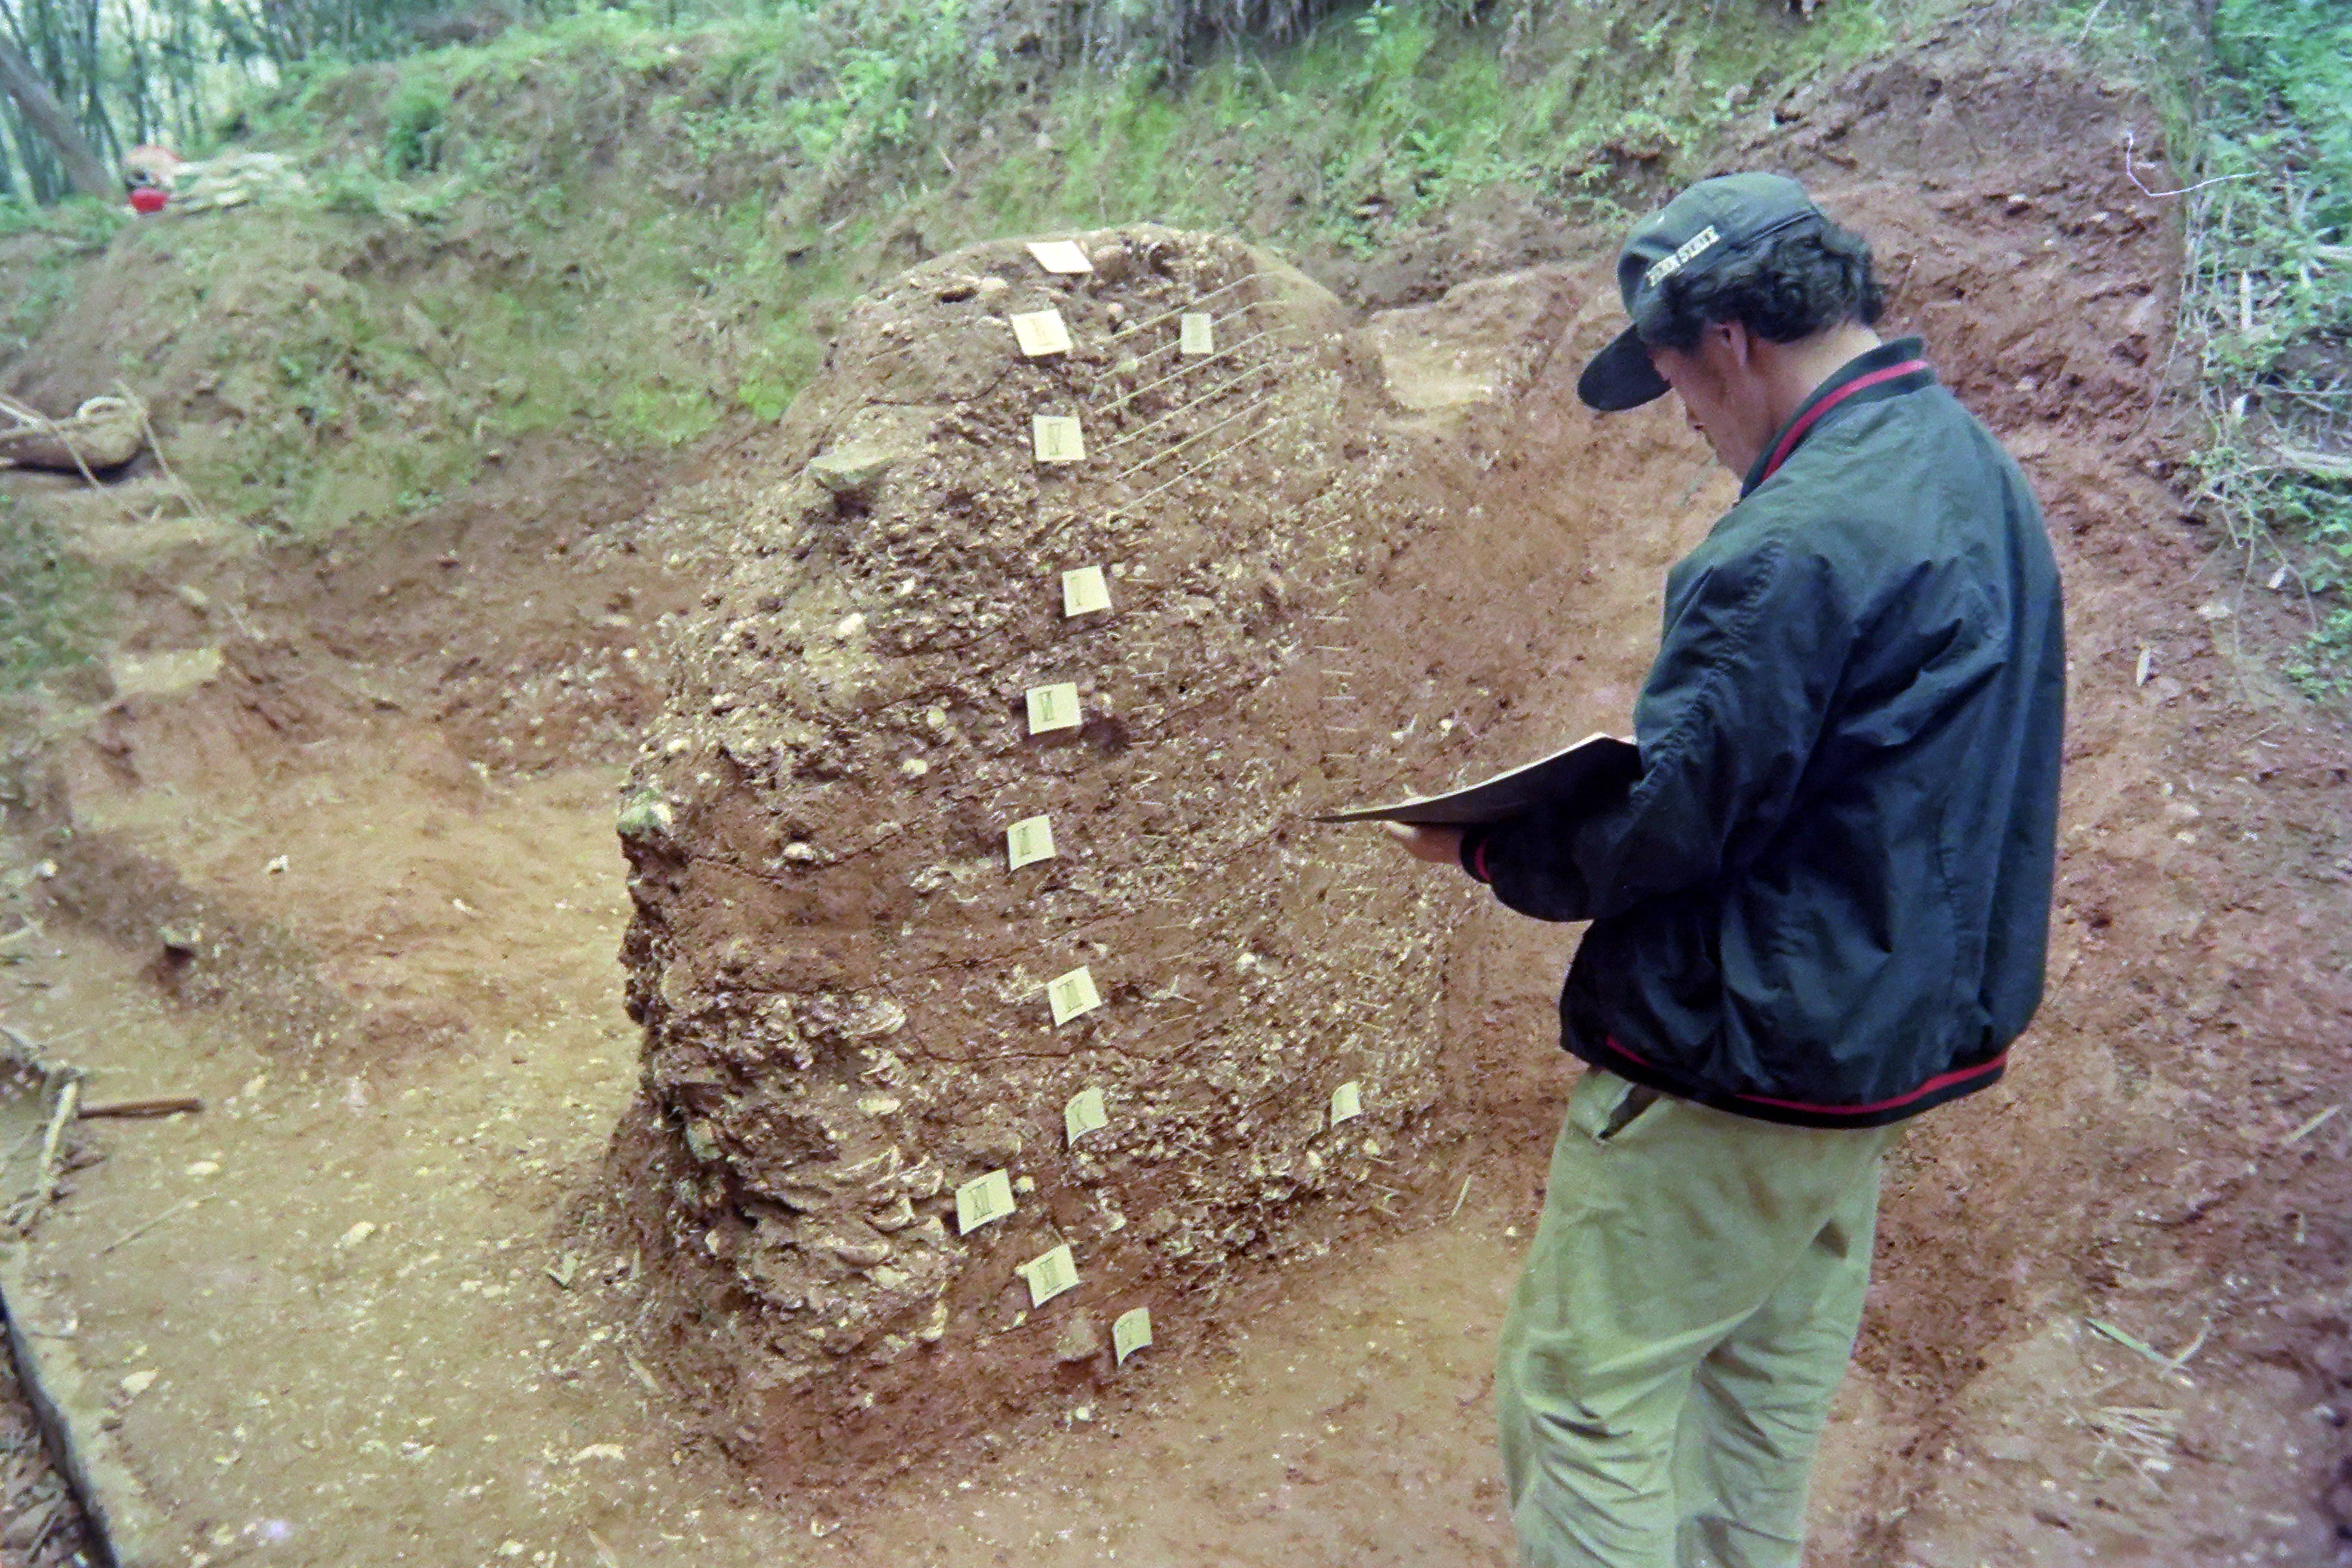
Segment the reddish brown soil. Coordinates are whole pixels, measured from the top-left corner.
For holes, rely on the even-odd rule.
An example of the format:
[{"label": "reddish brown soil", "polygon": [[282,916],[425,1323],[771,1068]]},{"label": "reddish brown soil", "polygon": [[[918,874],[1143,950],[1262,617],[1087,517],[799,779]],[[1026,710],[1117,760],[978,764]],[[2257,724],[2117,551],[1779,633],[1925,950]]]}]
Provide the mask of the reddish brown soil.
[{"label": "reddish brown soil", "polygon": [[[299,560],[185,551],[134,567],[134,644],[222,643],[227,673],[187,695],[130,699],[55,753],[61,769],[19,857],[57,860],[50,920],[68,939],[0,977],[0,1005],[126,1086],[201,1088],[224,1108],[199,1123],[117,1130],[37,1240],[51,1289],[82,1312],[84,1356],[116,1377],[143,1355],[168,1373],[121,1415],[121,1434],[198,1549],[226,1554],[306,1528],[274,1560],[327,1563],[527,1546],[568,1563],[649,1554],[700,1531],[704,1562],[757,1561],[775,1531],[662,1368],[618,1355],[661,1310],[608,1217],[598,1144],[631,1092],[609,952],[622,915],[619,860],[604,836],[625,733],[651,710],[643,622],[700,591],[689,535],[611,510],[595,528],[516,499],[400,541]],[[2315,1120],[2352,1096],[2352,815],[2342,721],[2275,689],[2262,671],[2295,626],[2183,503],[2169,318],[2173,215],[2125,183],[2114,147],[2126,124],[2156,140],[2147,109],[2043,63],[2006,68],[1892,67],[1788,110],[1775,153],[1797,147],[1823,201],[1875,238],[1904,326],[2021,457],[2044,500],[2068,582],[2075,684],[2050,1000],[2001,1087],[1923,1121],[1893,1174],[1864,1346],[1832,1437],[1815,1525],[1825,1563],[2326,1562],[2352,1380],[2347,1112]],[[1551,994],[1572,936],[1475,906],[1444,933],[1443,1124],[1396,1181],[1409,1230],[1332,1227],[1340,1255],[1199,1306],[1194,1337],[1114,1384],[983,1431],[807,1549],[839,1561],[1324,1562],[1480,1560],[1502,1545],[1483,1468],[1482,1352],[1565,1076],[1552,1047]],[[1613,327],[1604,257],[1586,256],[1373,322],[1360,350],[1394,400],[1378,440],[1410,461],[1358,514],[1364,585],[1331,641],[1383,762],[1429,784],[1622,720],[1653,637],[1657,578],[1728,499],[1729,484],[1667,408],[1595,422],[1571,398],[1574,367]],[[206,935],[169,962],[177,1004],[136,976],[164,958],[156,928],[194,919]],[[102,1258],[100,1247],[182,1196],[219,1193],[205,1207]],[[166,595],[199,567],[231,627]],[[2087,1327],[2093,1319],[2180,1360],[2168,1368]],[[1367,744],[1292,730],[1305,756]],[[374,1244],[335,1248],[357,1220],[384,1227]]]}]

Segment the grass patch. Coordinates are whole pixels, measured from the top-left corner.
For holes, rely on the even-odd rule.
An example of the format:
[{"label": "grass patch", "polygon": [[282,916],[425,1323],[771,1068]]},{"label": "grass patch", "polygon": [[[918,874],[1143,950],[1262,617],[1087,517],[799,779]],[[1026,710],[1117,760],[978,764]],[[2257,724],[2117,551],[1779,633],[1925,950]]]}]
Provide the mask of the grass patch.
[{"label": "grass patch", "polygon": [[1473,11],[1450,0],[1382,0],[1327,15],[1293,45],[1215,47],[1186,64],[1144,48],[1116,71],[1083,62],[1102,51],[1025,47],[1013,21],[960,0],[793,5],[675,28],[604,8],[394,61],[296,68],[224,122],[223,136],[297,154],[310,175],[315,199],[137,228],[115,243],[107,264],[137,269],[144,309],[120,346],[209,504],[269,530],[302,534],[396,521],[459,490],[505,441],[551,431],[635,447],[690,443],[730,416],[776,418],[818,368],[841,313],[857,294],[919,256],[992,236],[1142,219],[1231,229],[1300,251],[1372,253],[1457,202],[1499,186],[1562,216],[1613,221],[1680,176],[1728,118],[1776,87],[1843,64],[1885,41],[1894,17],[1939,10],[1930,0],[1832,7],[1809,26],[1775,5],[1661,1]]},{"label": "grass patch", "polygon": [[[1776,87],[1847,65],[1891,38],[1889,9],[1849,6],[1810,26],[1771,6],[1718,6],[1691,16],[1670,5],[1555,7],[1465,24],[1454,7],[1430,0],[1380,0],[1326,18],[1300,45],[1276,54],[1241,47],[1216,56],[1174,88],[1139,74],[1071,76],[1055,84],[1041,119],[1047,146],[1014,146],[998,160],[978,193],[981,212],[998,228],[1114,222],[1129,217],[1246,228],[1278,244],[1370,254],[1446,205],[1507,185],[1572,217],[1616,225],[1665,184],[1697,173],[1693,162],[1734,115]],[[1891,10],[1931,14],[1923,5]]]},{"label": "grass patch", "polygon": [[2329,0],[2221,0],[2212,18],[2213,71],[2203,98],[2197,177],[2223,180],[2191,197],[2189,313],[2206,349],[2207,403],[2216,438],[2204,458],[2208,493],[2246,546],[2255,573],[2302,597],[2311,627],[2303,655],[2288,661],[2288,673],[2313,695],[2352,696],[2352,11]]},{"label": "grass patch", "polygon": [[[2336,0],[2217,0],[2204,26],[2185,8],[2152,4],[2107,20],[2106,46],[2116,53],[2165,63],[2154,87],[2168,110],[2174,178],[2182,188],[2186,265],[2179,325],[2183,342],[2199,354],[2205,437],[2195,458],[2202,504],[2230,532],[2249,584],[2294,595],[2306,620],[2305,639],[2282,661],[2284,671],[2308,696],[2352,696],[2352,13]],[[2059,26],[2089,31],[2100,21],[2097,7],[2081,5]]]},{"label": "grass patch", "polygon": [[0,492],[0,694],[13,694],[92,662],[92,640],[85,632],[97,589],[94,573],[79,558],[64,551],[53,531],[14,497]]},{"label": "grass patch", "polygon": [[7,279],[7,288],[0,290],[0,364],[26,350],[77,285],[79,262],[102,251],[129,217],[122,210],[89,198],[77,198],[37,208],[0,195],[0,276]]}]

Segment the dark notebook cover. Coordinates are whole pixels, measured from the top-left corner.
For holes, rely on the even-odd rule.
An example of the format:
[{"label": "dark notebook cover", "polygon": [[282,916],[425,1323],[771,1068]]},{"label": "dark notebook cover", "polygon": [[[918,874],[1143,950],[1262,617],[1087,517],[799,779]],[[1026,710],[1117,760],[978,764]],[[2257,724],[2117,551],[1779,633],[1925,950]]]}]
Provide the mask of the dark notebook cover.
[{"label": "dark notebook cover", "polygon": [[1567,811],[1591,810],[1611,791],[1627,786],[1639,773],[1639,751],[1632,742],[1599,732],[1560,751],[1464,788],[1393,804],[1353,808],[1318,816],[1322,822],[1393,821],[1425,826],[1465,826],[1496,822],[1540,806]]}]

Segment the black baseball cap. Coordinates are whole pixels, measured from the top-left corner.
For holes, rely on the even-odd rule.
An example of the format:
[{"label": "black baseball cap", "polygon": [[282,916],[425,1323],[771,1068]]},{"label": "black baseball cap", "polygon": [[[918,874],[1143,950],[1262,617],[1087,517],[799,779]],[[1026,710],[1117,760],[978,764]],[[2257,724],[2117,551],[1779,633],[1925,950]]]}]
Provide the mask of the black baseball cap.
[{"label": "black baseball cap", "polygon": [[1616,269],[1624,307],[1633,323],[1587,364],[1578,383],[1578,395],[1588,406],[1605,412],[1631,409],[1662,396],[1670,387],[1654,365],[1643,340],[1643,327],[1661,324],[1660,286],[1675,274],[1701,275],[1773,235],[1823,216],[1801,184],[1786,176],[1755,171],[1714,177],[1693,185],[1638,227],[1621,251]]}]

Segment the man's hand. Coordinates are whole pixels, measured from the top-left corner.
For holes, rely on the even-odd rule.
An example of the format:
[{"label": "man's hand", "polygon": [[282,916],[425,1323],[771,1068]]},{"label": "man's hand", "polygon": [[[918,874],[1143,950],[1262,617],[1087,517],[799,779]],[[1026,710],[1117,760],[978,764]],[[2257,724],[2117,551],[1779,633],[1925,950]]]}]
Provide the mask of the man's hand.
[{"label": "man's hand", "polygon": [[1458,866],[1465,830],[1459,827],[1418,826],[1392,822],[1387,825],[1390,835],[1407,853],[1423,861]]}]

